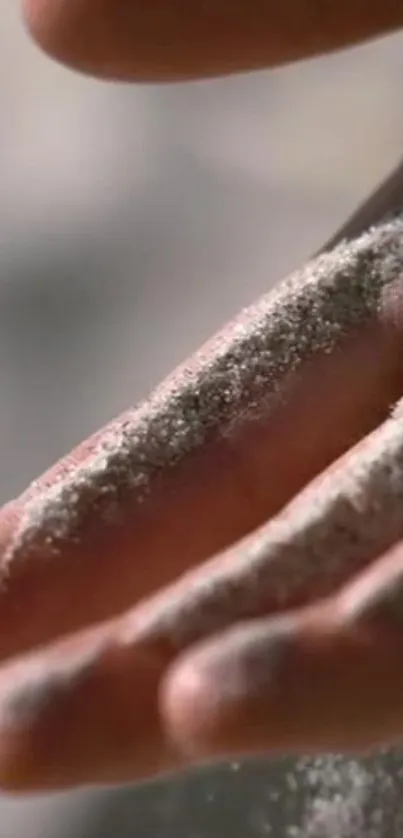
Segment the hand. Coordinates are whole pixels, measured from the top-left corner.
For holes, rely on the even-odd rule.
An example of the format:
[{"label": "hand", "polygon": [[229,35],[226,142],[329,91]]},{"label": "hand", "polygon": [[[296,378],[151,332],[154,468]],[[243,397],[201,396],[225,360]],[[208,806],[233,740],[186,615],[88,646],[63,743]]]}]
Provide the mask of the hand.
[{"label": "hand", "polygon": [[[0,513],[1,590],[0,598],[0,781],[5,788],[21,791],[140,779],[207,757],[261,752],[364,749],[400,738],[403,731],[401,702],[402,572],[403,417],[390,409],[403,393],[403,222],[397,219],[322,255],[245,313],[164,383],[145,404],[121,417],[75,451]],[[54,53],[62,43],[79,44],[85,23],[101,32],[107,15],[101,4],[33,2],[27,8],[32,25]],[[98,60],[94,42],[87,38],[88,66],[100,73],[117,63],[118,13],[109,24],[111,54]],[[126,53],[122,73],[134,75],[161,73],[154,54],[136,54],[130,70]],[[384,3],[367,34],[399,23],[400,9]],[[300,48],[291,36],[288,56],[310,51],[308,33],[302,30]],[[346,6],[339,43],[365,33],[349,29]],[[401,170],[394,179],[403,194]],[[234,59],[227,40],[228,67]],[[263,63],[271,62],[270,44]],[[377,221],[376,200],[370,216]]]}]

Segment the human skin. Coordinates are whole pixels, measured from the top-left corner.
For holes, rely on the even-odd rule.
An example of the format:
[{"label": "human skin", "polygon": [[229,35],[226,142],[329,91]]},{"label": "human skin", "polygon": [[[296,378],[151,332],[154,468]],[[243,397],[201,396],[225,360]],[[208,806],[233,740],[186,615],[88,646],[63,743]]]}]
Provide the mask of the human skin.
[{"label": "human skin", "polygon": [[147,3],[136,0],[23,0],[26,20],[36,40],[53,56],[79,69],[99,76],[131,80],[168,80],[207,76],[272,66],[328,51],[397,29],[403,24],[403,12],[399,0],[368,0],[343,0],[324,2],[315,0],[211,0],[202,3],[198,0],[151,0]]},{"label": "human skin", "polygon": [[[21,792],[142,779],[207,758],[235,754],[366,749],[384,742],[399,742],[403,731],[401,653],[402,627],[390,602],[391,590],[400,593],[403,559],[401,540],[392,531],[388,506],[376,512],[383,550],[360,557],[360,568],[336,580],[329,571],[325,590],[314,580],[292,600],[293,549],[283,566],[283,577],[291,581],[281,603],[271,598],[243,610],[250,593],[250,577],[236,578],[236,569],[246,556],[254,530],[286,508],[290,547],[298,521],[298,498],[316,489],[315,478],[325,470],[325,480],[342,482],[357,454],[384,432],[391,408],[403,393],[403,280],[397,271],[390,293],[382,294],[374,319],[300,365],[296,379],[278,376],[279,403],[275,410],[263,412],[258,431],[241,418],[235,436],[207,436],[172,464],[164,459],[156,478],[152,472],[144,504],[130,493],[117,494],[116,525],[111,528],[97,506],[74,519],[76,528],[47,544],[41,520],[39,531],[24,529],[25,512],[60,480],[74,480],[77,469],[91,459],[91,451],[119,427],[119,419],[79,448],[0,512],[0,550],[3,582],[0,592],[0,781],[4,788]],[[27,0],[23,9],[32,34],[53,56],[90,73],[127,79],[178,78],[264,67],[332,49],[403,25],[403,11],[397,2],[320,4],[299,0],[281,6],[211,2],[206,20],[193,5],[124,3],[117,0]],[[353,236],[403,202],[403,168],[397,169],[388,185],[349,224],[343,234]],[[195,582],[207,588],[215,574],[227,573],[219,611],[200,627]],[[206,362],[206,351],[190,362],[195,375]],[[160,41],[161,26],[171,33],[168,54]],[[214,358],[219,350],[213,341],[207,351]],[[372,523],[357,517],[361,532]],[[181,370],[170,381],[182,387]],[[72,520],[72,495],[65,507]]]}]

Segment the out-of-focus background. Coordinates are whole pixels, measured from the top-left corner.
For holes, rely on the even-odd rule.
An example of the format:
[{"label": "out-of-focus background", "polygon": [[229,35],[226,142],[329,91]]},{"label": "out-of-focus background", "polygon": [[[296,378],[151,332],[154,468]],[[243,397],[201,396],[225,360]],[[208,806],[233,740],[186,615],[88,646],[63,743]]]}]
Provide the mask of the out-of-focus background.
[{"label": "out-of-focus background", "polygon": [[[395,37],[340,55],[276,71],[187,85],[142,87],[105,84],[81,77],[47,60],[27,39],[14,2],[3,7],[0,34],[0,444],[1,455],[0,500],[5,501],[80,439],[139,398],[210,333],[313,252],[391,168],[403,153],[403,37]],[[181,838],[255,838],[266,834],[291,835],[285,821],[274,829],[270,808],[277,797],[266,766],[231,766],[132,791],[73,795],[24,801],[0,798],[0,838]],[[329,833],[318,828],[317,838]]]}]

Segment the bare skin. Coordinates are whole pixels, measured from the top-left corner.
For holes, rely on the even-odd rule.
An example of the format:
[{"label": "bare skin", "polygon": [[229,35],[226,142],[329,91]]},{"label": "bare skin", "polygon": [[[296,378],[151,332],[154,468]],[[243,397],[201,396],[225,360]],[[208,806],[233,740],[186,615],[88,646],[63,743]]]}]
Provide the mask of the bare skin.
[{"label": "bare skin", "polygon": [[385,0],[382,4],[376,0],[344,0],[325,2],[314,0],[231,0],[212,0],[206,3],[178,0],[151,0],[147,3],[135,0],[49,0],[22,0],[27,22],[34,36],[49,54],[74,67],[99,76],[131,80],[172,80],[223,74],[277,65],[322,53],[393,31],[403,25],[403,12],[399,0]]},{"label": "bare skin", "polygon": [[[163,445],[157,449],[163,466],[151,473],[146,499],[140,504],[134,486],[117,496],[117,521],[113,527],[91,502],[77,518],[67,502],[70,530],[48,545],[42,518],[36,530],[26,526],[26,511],[61,479],[72,480],[104,439],[122,425],[120,419],[76,450],[0,513],[0,548],[3,584],[0,590],[0,782],[4,788],[20,792],[141,779],[206,758],[236,754],[365,749],[388,742],[400,742],[403,732],[400,599],[403,557],[399,515],[368,493],[351,523],[359,561],[347,571],[315,574],[307,586],[294,587],[295,557],[312,527],[312,515],[321,499],[325,526],[332,533],[332,492],[348,493],[348,476],[363,456],[376,469],[384,454],[383,440],[393,436],[398,459],[402,412],[389,419],[390,409],[403,394],[403,277],[399,273],[381,294],[375,315],[329,348],[301,361],[291,375],[278,374],[276,406],[266,410],[263,391],[259,429],[242,416],[233,435],[208,435],[167,466]],[[113,0],[26,0],[24,9],[32,34],[52,55],[90,73],[129,79],[189,77],[269,66],[338,47],[403,26],[403,10],[398,2],[319,4],[309,0],[277,4],[232,4],[211,0],[204,20],[193,5],[148,3],[146,8]],[[342,235],[354,236],[403,202],[403,167],[347,226]],[[221,344],[214,342],[189,363],[192,376],[218,357]],[[252,602],[249,558],[257,553],[264,582]],[[175,387],[184,392],[183,369],[156,396],[172,399]],[[278,534],[281,528],[282,597],[275,595]],[[129,420],[138,429],[152,420],[148,404]],[[161,27],[170,27],[169,52],[160,43]],[[367,550],[364,536],[371,526],[378,535]],[[343,567],[344,553],[336,544],[337,567]],[[219,600],[212,579],[222,577]],[[387,464],[393,481],[400,464]]]}]

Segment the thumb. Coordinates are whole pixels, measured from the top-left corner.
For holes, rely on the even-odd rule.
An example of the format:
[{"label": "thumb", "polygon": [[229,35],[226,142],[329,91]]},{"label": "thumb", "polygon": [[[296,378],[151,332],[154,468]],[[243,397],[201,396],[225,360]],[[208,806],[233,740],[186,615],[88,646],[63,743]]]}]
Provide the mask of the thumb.
[{"label": "thumb", "polygon": [[403,8],[399,0],[343,0],[321,3],[316,0],[252,0],[212,0],[208,3],[200,3],[195,0],[84,0],[22,0],[25,18],[33,37],[53,57],[84,72],[108,78],[131,80],[170,80],[217,75],[268,67],[326,52],[395,30],[403,25]]}]

